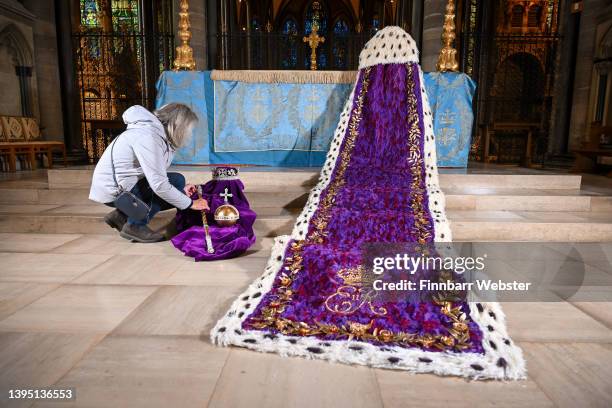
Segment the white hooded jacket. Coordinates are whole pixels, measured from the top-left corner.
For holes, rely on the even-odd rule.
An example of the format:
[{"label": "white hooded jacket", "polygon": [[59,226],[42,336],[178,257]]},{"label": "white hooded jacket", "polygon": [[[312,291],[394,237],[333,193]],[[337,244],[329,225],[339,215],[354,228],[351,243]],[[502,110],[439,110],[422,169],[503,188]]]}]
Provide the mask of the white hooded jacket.
[{"label": "white hooded jacket", "polygon": [[115,200],[119,192],[113,180],[111,161],[111,149],[114,144],[113,157],[117,181],[125,191],[130,191],[140,179],[145,177],[155,194],[170,204],[180,209],[187,209],[191,204],[191,199],[171,185],[167,177],[167,169],[173,160],[174,152],[166,137],[165,129],[157,117],[142,106],[137,105],[131,107],[124,112],[122,117],[127,126],[126,130],[120,135],[107,147],[94,170],[89,199],[101,203],[109,203]]}]

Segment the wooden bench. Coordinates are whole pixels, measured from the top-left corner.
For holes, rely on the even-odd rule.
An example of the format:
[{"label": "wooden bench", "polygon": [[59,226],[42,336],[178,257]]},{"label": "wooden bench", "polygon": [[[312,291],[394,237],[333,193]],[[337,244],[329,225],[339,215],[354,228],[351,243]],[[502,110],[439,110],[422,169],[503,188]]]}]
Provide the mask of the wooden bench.
[{"label": "wooden bench", "polygon": [[62,142],[41,140],[41,135],[39,126],[34,118],[7,116],[0,116],[0,155],[6,156],[8,164],[8,169],[11,173],[16,171],[17,155],[23,155],[33,171],[37,168],[36,154],[46,155],[49,169],[53,167],[53,160],[52,155],[53,151],[60,151],[63,156],[64,165],[67,165],[65,144]]}]

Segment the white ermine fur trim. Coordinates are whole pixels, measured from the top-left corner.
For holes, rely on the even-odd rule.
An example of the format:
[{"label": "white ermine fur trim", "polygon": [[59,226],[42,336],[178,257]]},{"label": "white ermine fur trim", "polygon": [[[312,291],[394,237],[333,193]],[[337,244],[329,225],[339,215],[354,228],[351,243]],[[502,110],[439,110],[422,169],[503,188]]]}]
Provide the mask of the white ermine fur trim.
[{"label": "white ermine fur trim", "polygon": [[409,34],[405,32],[402,28],[395,26],[387,26],[375,34],[365,45],[359,56],[359,70],[371,66],[383,64],[419,62],[419,53],[416,43]]}]

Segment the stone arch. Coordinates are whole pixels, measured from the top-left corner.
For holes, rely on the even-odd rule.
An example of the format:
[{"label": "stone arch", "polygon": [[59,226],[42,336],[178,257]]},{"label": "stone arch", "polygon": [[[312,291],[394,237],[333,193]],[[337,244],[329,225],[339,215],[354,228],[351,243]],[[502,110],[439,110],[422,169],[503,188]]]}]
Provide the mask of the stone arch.
[{"label": "stone arch", "polygon": [[15,23],[8,23],[0,29],[0,49],[6,52],[6,58],[3,62],[3,69],[13,66],[14,71],[11,73],[3,70],[4,81],[7,81],[7,76],[16,75],[17,85],[9,78],[9,89],[4,91],[10,95],[1,106],[4,113],[29,117],[33,116],[34,93],[32,88],[31,79],[33,72],[33,53],[30,44],[22,32]]},{"label": "stone arch", "polygon": [[598,46],[596,57],[597,60],[612,61],[612,26],[610,26],[607,31],[603,36]]},{"label": "stone arch", "polygon": [[33,64],[33,60],[32,51],[24,35],[14,23],[9,23],[0,30],[0,46],[4,45],[10,50],[16,66],[24,66],[31,67]]}]

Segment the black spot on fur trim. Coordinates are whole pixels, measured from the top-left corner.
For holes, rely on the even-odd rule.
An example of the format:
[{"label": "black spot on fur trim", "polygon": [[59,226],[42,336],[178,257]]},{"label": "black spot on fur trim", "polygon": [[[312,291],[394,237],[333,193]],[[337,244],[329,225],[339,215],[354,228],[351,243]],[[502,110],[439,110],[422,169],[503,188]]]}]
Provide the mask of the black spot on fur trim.
[{"label": "black spot on fur trim", "polygon": [[480,303],[476,303],[477,308],[480,313],[482,313],[484,310],[484,308],[482,304]]},{"label": "black spot on fur trim", "polygon": [[494,331],[494,327],[492,325],[488,325],[487,328],[490,332]]},{"label": "black spot on fur trim", "polygon": [[224,327],[220,327],[222,328],[219,328],[218,332],[225,332],[226,330],[226,328]]},{"label": "black spot on fur trim", "polygon": [[507,345],[510,345],[511,343],[512,342],[508,339],[504,339],[504,343]]},{"label": "black spot on fur trim", "polygon": [[242,333],[240,330],[236,329],[235,328],[234,332],[239,335],[243,334]]},{"label": "black spot on fur trim", "polygon": [[507,363],[505,359],[503,358],[499,358],[496,365],[499,367],[507,368]]},{"label": "black spot on fur trim", "polygon": [[254,298],[257,298],[261,296],[261,292],[257,292],[251,296]]},{"label": "black spot on fur trim", "polygon": [[245,296],[241,299],[244,301],[248,300],[249,298],[248,294],[247,296]]},{"label": "black spot on fur trim", "polygon": [[297,342],[297,340],[295,339],[288,339],[287,341],[292,344],[296,344]]},{"label": "black spot on fur trim", "polygon": [[244,312],[240,312],[238,315],[239,319],[240,318],[244,315]]},{"label": "black spot on fur trim", "polygon": [[282,257],[280,254],[278,257],[277,255],[277,259],[279,262],[282,258]]},{"label": "black spot on fur trim", "polygon": [[250,303],[248,303],[245,305],[245,309],[251,308],[249,307],[251,306]]},{"label": "black spot on fur trim", "polygon": [[427,363],[431,363],[433,361],[430,359],[425,357],[421,357],[417,360],[419,360],[419,362]]},{"label": "black spot on fur trim", "polygon": [[362,347],[360,346],[349,346],[349,349],[356,351],[361,351],[362,349]]},{"label": "black spot on fur trim", "polygon": [[321,348],[317,347],[308,347],[307,350],[308,351],[315,354],[319,354],[323,353],[323,350]]},{"label": "black spot on fur trim", "polygon": [[490,346],[495,350],[497,349],[497,347],[496,343],[492,342],[494,341],[489,341]]},{"label": "black spot on fur trim", "polygon": [[277,338],[278,336],[276,334],[268,333],[266,335],[265,333],[263,337],[268,339],[272,339],[272,340]]},{"label": "black spot on fur trim", "polygon": [[489,313],[489,317],[490,315],[495,321],[496,319],[496,314],[492,311],[490,311]]},{"label": "black spot on fur trim", "polygon": [[249,343],[254,344],[258,342],[254,339],[244,339],[243,342],[245,343]]},{"label": "black spot on fur trim", "polygon": [[481,365],[477,364],[472,364],[471,366],[474,370],[481,371],[484,369]]},{"label": "black spot on fur trim", "polygon": [[395,364],[402,360],[401,359],[397,357],[390,357],[387,359],[390,363]]}]

